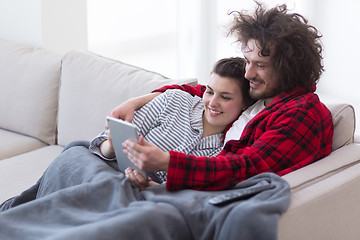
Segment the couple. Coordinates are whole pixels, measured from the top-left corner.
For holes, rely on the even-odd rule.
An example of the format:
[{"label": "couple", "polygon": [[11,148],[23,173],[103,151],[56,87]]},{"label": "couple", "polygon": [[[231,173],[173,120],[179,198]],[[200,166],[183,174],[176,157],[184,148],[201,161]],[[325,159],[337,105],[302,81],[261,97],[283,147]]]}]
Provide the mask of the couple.
[{"label": "couple", "polygon": [[[322,47],[319,41],[320,36],[315,28],[307,23],[301,15],[288,13],[285,4],[266,11],[262,5],[258,4],[255,14],[250,16],[247,12],[235,12],[236,16],[229,32],[235,34],[242,45],[242,50],[245,57],[245,73],[240,65],[241,76],[223,76],[214,69],[207,87],[199,85],[194,87],[186,86],[168,86],[157,90],[153,94],[128,101],[111,111],[110,115],[128,120],[133,118],[134,111],[159,94],[170,88],[176,88],[197,96],[203,96],[205,113],[202,119],[204,130],[194,133],[198,142],[207,141],[211,135],[219,137],[226,129],[225,145],[217,156],[203,156],[200,148],[197,154],[190,151],[184,153],[170,147],[163,149],[141,138],[139,144],[127,140],[123,145],[125,151],[136,166],[145,171],[156,172],[166,180],[166,190],[190,189],[201,190],[216,190],[227,189],[253,176],[266,172],[272,172],[282,176],[322,158],[331,152],[333,129],[331,114],[315,93],[317,83],[323,70],[322,59]],[[178,92],[168,91],[158,98],[158,109],[165,109],[164,101],[174,98],[174,104],[188,104],[188,109],[195,107],[191,111],[198,111],[198,98],[190,98]],[[106,137],[94,144],[98,154],[109,158],[113,157],[111,145]],[[133,185],[143,189],[151,183],[141,177],[135,172],[130,170],[126,172]],[[225,112],[231,115],[226,121],[216,122],[216,117],[222,115],[222,111],[211,105],[213,101],[222,101],[231,108]],[[2,206],[2,210],[17,205],[16,198]],[[252,106],[245,95],[249,94],[256,101]],[[138,115],[133,120],[142,123],[144,116]],[[175,113],[170,111],[166,121],[171,120]],[[245,89],[243,82],[250,88],[248,92],[240,92]],[[237,99],[227,99],[233,92]],[[211,132],[205,130],[210,122]],[[185,121],[194,121],[191,115]],[[176,127],[181,121],[174,121]],[[232,123],[231,127],[227,129],[228,124]],[[180,102],[174,97],[180,97]],[[183,114],[178,114],[183,119]],[[182,144],[188,144],[187,140]],[[199,120],[201,115],[197,114]],[[244,77],[249,81],[244,81]],[[196,123],[201,127],[201,123]]]},{"label": "couple", "polygon": [[[332,118],[331,114],[315,93],[317,83],[323,71],[321,37],[316,28],[308,24],[306,19],[298,14],[289,14],[285,5],[280,6],[267,11],[259,2],[255,14],[250,16],[247,12],[238,12],[230,28],[230,33],[236,35],[238,40],[242,45],[242,51],[245,57],[246,64],[244,77],[249,81],[250,87],[249,94],[257,102],[246,110],[232,125],[226,134],[224,149],[216,156],[211,157],[190,155],[177,151],[164,152],[156,146],[143,140],[139,144],[129,141],[124,142],[124,147],[129,157],[136,166],[145,171],[163,170],[167,172],[166,189],[171,190],[189,189],[206,190],[217,190],[229,188],[242,181],[263,172],[273,172],[281,176],[303,167],[328,155],[331,151],[333,128]],[[110,111],[111,116],[131,120],[132,113],[157,93],[151,95],[131,100]],[[167,86],[155,91],[162,92],[170,88],[176,88],[188,92],[193,95],[201,96],[206,93],[204,86],[194,86]],[[130,170],[128,174],[133,181],[145,184],[142,180],[137,179]],[[248,123],[244,121],[245,117],[252,118]],[[242,108],[240,104],[234,111]]]}]

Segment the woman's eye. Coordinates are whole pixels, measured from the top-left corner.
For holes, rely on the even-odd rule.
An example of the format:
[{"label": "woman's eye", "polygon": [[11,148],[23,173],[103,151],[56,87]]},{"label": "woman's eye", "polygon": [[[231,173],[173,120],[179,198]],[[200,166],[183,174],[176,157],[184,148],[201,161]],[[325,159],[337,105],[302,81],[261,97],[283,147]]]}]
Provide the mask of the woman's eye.
[{"label": "woman's eye", "polygon": [[221,97],[226,100],[231,100],[231,97],[223,96]]},{"label": "woman's eye", "polygon": [[204,93],[209,94],[211,94],[212,96],[213,92],[208,90]]}]

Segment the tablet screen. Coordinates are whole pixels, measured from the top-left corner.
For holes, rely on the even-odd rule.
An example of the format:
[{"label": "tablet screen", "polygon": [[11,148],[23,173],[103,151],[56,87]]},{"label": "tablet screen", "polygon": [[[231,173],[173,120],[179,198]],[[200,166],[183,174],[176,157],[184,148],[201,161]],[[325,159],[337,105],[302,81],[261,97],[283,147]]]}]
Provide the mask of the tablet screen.
[{"label": "tablet screen", "polygon": [[107,117],[108,124],[110,131],[117,161],[119,169],[124,172],[126,168],[130,167],[137,170],[140,173],[147,179],[147,174],[143,171],[136,168],[134,164],[130,161],[126,154],[123,153],[122,143],[128,139],[138,142],[138,136],[135,124],[133,124],[120,119],[118,119],[111,117]]}]

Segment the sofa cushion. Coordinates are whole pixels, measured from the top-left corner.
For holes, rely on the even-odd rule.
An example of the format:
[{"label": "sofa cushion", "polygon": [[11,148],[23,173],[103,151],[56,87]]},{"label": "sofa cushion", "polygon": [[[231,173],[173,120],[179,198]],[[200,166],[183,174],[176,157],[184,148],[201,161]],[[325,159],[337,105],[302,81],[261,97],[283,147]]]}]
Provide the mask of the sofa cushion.
[{"label": "sofa cushion", "polygon": [[13,197],[35,184],[42,174],[46,169],[51,162],[60,154],[63,149],[64,148],[57,145],[51,145],[26,153],[10,158],[5,159],[0,162],[0,203],[11,197]]},{"label": "sofa cushion", "polygon": [[354,142],[355,122],[355,112],[353,106],[346,104],[336,104],[327,104],[327,108],[328,107],[332,115],[333,120],[334,130],[332,149],[333,151],[338,149],[341,147]]},{"label": "sofa cushion", "polygon": [[43,49],[39,49],[5,41],[0,39],[0,128],[37,138],[46,143],[51,144],[55,143],[56,135],[56,123],[58,96],[58,91],[60,75],[61,56]]},{"label": "sofa cushion", "polygon": [[46,146],[46,144],[38,139],[21,134],[12,132],[6,130],[0,129],[0,160],[18,155],[27,152]]},{"label": "sofa cushion", "polygon": [[180,84],[192,82],[195,80],[181,80],[167,79],[162,75],[120,62],[108,59],[88,52],[73,51],[66,54],[62,61],[62,67],[58,119],[58,143],[62,145],[66,145],[72,141],[77,140],[90,140],[104,130],[106,116],[109,110],[130,98],[150,93],[153,90],[167,84]]}]

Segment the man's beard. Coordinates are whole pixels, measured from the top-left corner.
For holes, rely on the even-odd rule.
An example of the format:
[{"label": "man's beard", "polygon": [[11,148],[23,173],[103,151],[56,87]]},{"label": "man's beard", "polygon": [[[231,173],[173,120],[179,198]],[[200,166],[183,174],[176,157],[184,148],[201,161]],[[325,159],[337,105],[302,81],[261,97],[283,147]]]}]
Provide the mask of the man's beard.
[{"label": "man's beard", "polygon": [[255,100],[266,99],[272,98],[280,94],[278,89],[270,88],[272,89],[265,89],[265,91],[258,92],[255,90],[254,92],[250,86],[249,93],[250,97]]}]

